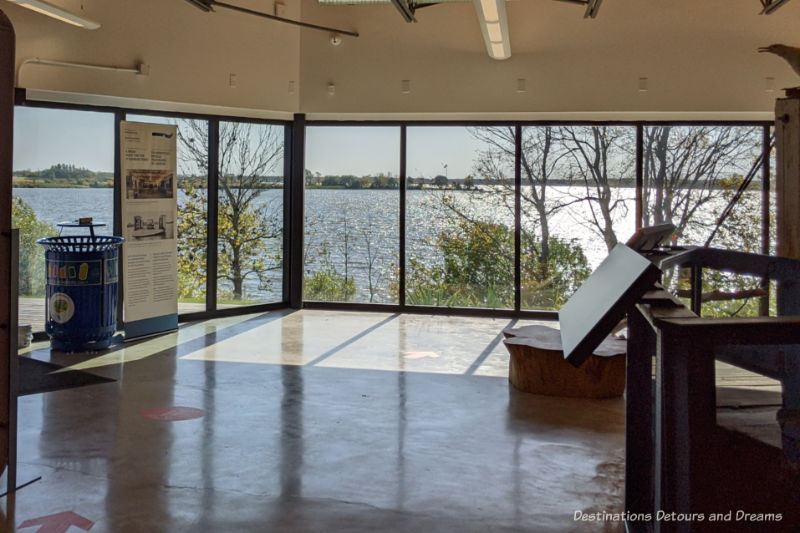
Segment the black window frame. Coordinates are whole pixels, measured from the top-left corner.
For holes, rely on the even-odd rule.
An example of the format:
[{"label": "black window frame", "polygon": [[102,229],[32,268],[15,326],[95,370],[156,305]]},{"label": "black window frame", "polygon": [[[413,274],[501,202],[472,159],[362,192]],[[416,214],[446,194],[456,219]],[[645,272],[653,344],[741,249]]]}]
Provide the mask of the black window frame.
[{"label": "black window frame", "polygon": [[[540,126],[623,126],[636,128],[636,228],[640,227],[642,218],[642,180],[643,128],[650,126],[675,126],[762,127],[762,151],[767,155],[762,162],[762,211],[767,214],[770,186],[769,140],[775,127],[773,121],[733,120],[672,121],[668,120],[613,121],[505,120],[307,120],[303,113],[295,113],[292,120],[262,119],[232,115],[220,115],[110,106],[66,103],[27,99],[25,89],[16,89],[14,105],[21,106],[114,113],[115,119],[115,151],[119,150],[119,124],[129,114],[209,121],[209,173],[208,274],[205,311],[179,314],[179,321],[183,322],[292,308],[357,311],[508,318],[557,319],[558,311],[520,309],[520,207],[521,189],[520,160],[522,127]],[[406,304],[406,234],[407,128],[421,126],[479,127],[484,126],[509,126],[515,128],[515,206],[514,309],[504,309],[420,306]],[[302,288],[304,269],[302,262],[304,227],[305,138],[306,128],[315,126],[384,126],[400,128],[398,152],[400,173],[399,204],[399,292],[397,304],[383,304],[304,301]],[[219,137],[219,124],[224,121],[284,126],[283,251],[283,294],[280,302],[240,306],[219,310],[216,305],[216,274],[217,247],[218,167],[216,160]],[[120,167],[117,152],[115,167],[114,234],[121,230],[119,207]],[[762,216],[762,252],[769,254],[769,216]]]}]

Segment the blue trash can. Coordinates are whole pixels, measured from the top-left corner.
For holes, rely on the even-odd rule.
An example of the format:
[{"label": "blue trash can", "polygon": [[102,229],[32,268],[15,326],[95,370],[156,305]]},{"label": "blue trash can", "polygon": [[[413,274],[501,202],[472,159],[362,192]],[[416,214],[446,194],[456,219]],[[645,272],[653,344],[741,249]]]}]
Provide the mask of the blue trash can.
[{"label": "blue trash can", "polygon": [[36,241],[45,248],[46,278],[46,332],[51,336],[51,349],[70,352],[100,350],[107,348],[116,329],[119,247],[124,241],[123,237],[109,236],[60,236],[41,239]]}]

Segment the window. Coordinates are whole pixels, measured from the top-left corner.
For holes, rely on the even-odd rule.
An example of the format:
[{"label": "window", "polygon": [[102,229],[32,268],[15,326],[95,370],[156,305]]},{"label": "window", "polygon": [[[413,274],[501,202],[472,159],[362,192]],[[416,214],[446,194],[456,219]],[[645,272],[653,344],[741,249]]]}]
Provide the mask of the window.
[{"label": "window", "polygon": [[514,156],[513,127],[421,127],[407,128],[407,150],[406,303],[410,305],[493,308],[514,308]]},{"label": "window", "polygon": [[399,202],[399,163],[400,129],[395,127],[310,126],[307,131],[305,193],[304,299],[315,301],[372,303],[398,303]]},{"label": "window", "polygon": [[[681,126],[659,125],[644,127],[643,158],[644,162],[643,213],[644,225],[671,223],[675,225],[678,244],[705,245],[754,253],[762,253],[762,171],[759,159],[762,149],[762,128],[755,126]],[[757,316],[759,312],[760,279],[709,270],[703,274],[704,302],[702,308],[703,316]],[[688,281],[685,277],[677,285],[682,294],[688,294]],[[673,273],[666,276],[665,281],[670,282]]]},{"label": "window", "polygon": [[[774,188],[764,197],[759,157],[763,148],[764,125],[641,125],[641,144],[637,143],[636,125],[511,124],[377,126],[365,125],[309,125],[306,131],[303,293],[306,301],[444,307],[515,309],[518,289],[520,310],[558,310],[617,242],[625,242],[638,224],[675,223],[678,243],[763,252],[763,225],[770,223],[770,253],[775,253]],[[178,209],[179,313],[285,302],[284,288],[286,125],[255,121],[127,114],[127,120],[178,125]],[[44,254],[35,239],[59,233],[55,223],[88,215],[111,226],[113,220],[114,116],[109,113],[18,106],[15,119],[14,186],[14,222],[21,230],[20,290],[24,320],[43,330]],[[710,273],[704,277],[704,293],[720,297],[703,303],[703,314],[745,316],[774,310],[775,297],[764,297],[761,279]],[[669,272],[664,281],[676,289],[688,290],[687,280]],[[636,188],[636,153],[641,155],[643,185]],[[217,160],[217,184],[209,184],[209,162]],[[401,177],[406,177],[405,212],[400,213]],[[405,176],[401,176],[401,145],[406,145]],[[217,212],[217,227],[209,229],[209,213]],[[400,256],[405,255],[405,280],[401,280]],[[642,206],[641,221],[636,221],[636,201]],[[519,287],[515,278],[516,262],[520,265]],[[209,197],[209,185],[216,185],[217,194]],[[520,182],[515,181],[515,165],[519,164]],[[765,206],[772,220],[764,220]],[[774,150],[769,163],[774,169]]]},{"label": "window", "polygon": [[285,126],[244,122],[220,122],[219,129],[218,234],[217,283],[218,309],[234,305],[249,305],[283,301],[283,207],[285,132]]},{"label": "window", "polygon": [[[13,171],[12,225],[20,229],[20,323],[31,323],[35,332],[44,330],[44,294],[45,288],[44,251],[35,241],[40,238],[58,235],[57,223],[76,220],[81,217],[91,217],[97,222],[104,222],[108,225],[97,232],[111,235],[113,220],[114,138],[114,115],[107,113],[27,107],[19,107],[15,107]],[[85,231],[71,230],[84,235]]]}]

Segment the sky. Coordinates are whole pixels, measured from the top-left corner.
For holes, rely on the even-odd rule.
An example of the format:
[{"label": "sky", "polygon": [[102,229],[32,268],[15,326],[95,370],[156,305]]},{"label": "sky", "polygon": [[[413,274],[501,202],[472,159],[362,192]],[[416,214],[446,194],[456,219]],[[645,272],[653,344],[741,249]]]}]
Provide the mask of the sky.
[{"label": "sky", "polygon": [[95,171],[114,172],[114,114],[68,110],[59,110],[17,106],[14,109],[14,139],[13,170],[35,170],[45,169],[59,163],[71,164]]},{"label": "sky", "polygon": [[[96,171],[112,172],[114,168],[114,114],[108,113],[26,107],[15,107],[13,170],[41,170],[59,163],[66,163]],[[381,173],[399,175],[400,128],[396,126],[308,126],[306,138],[306,169],[326,175],[353,175],[360,176]],[[465,127],[437,126],[409,126],[407,130],[407,172],[410,177],[433,177],[440,173],[452,179],[461,179],[472,173],[473,160],[480,145]]]},{"label": "sky", "polygon": [[[400,128],[395,126],[308,126],[306,136],[306,169],[316,173],[338,175],[350,174],[359,176],[381,172],[398,175],[400,164]],[[431,178],[439,174],[455,179],[461,179],[472,173],[473,159],[480,146],[465,127],[416,126],[407,128],[407,176],[412,177],[424,177]]]}]

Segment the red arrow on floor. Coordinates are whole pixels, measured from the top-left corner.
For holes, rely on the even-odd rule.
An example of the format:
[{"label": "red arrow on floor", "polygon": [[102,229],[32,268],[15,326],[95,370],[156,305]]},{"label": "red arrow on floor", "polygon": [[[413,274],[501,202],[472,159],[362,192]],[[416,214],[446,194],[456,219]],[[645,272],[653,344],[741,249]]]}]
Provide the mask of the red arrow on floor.
[{"label": "red arrow on floor", "polygon": [[73,525],[86,531],[90,530],[95,523],[71,511],[62,512],[33,519],[27,520],[18,527],[21,529],[36,526],[40,526],[36,533],[66,533],[71,526]]}]

